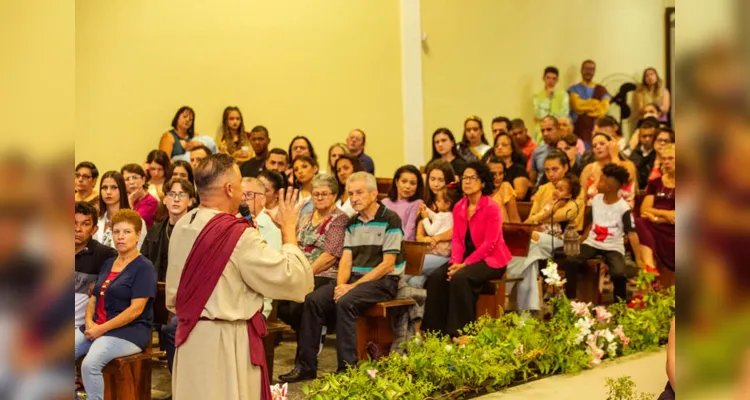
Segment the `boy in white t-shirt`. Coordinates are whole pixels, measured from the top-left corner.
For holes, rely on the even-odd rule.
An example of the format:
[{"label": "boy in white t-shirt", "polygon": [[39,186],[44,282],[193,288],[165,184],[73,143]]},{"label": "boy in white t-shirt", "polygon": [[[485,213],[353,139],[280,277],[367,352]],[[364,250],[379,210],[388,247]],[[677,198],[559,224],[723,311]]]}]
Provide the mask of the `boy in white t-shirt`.
[{"label": "boy in white t-shirt", "polygon": [[[622,185],[629,181],[629,173],[624,167],[614,164],[607,164],[602,169],[602,177],[597,184],[598,193],[591,201],[592,223],[582,235],[585,239],[580,248],[580,255],[567,258],[563,266],[566,273],[566,296],[570,299],[577,298],[577,289],[576,282],[578,270],[590,259],[594,258],[598,255],[602,255],[608,267],[614,286],[614,295],[626,301],[626,273],[624,237],[627,233],[631,246],[635,249],[639,248],[639,241],[635,228],[634,221],[629,204],[619,196],[618,191]],[[636,261],[640,266],[641,262],[639,253],[635,251]]]}]

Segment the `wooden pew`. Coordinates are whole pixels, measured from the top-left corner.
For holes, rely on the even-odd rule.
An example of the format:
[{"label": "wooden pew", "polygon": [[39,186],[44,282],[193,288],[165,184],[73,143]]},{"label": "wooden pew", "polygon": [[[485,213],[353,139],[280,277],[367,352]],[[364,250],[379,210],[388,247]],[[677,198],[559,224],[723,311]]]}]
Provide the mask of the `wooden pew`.
[{"label": "wooden pew", "polygon": [[[493,280],[486,282],[480,293],[476,306],[476,314],[478,318],[485,314],[489,314],[492,318],[499,318],[506,307],[506,282],[521,282],[522,278],[515,278],[509,279],[504,276],[498,280]],[[534,226],[532,225],[520,223],[505,223],[503,226],[503,237],[508,248],[513,256],[524,256],[528,255],[529,244]]]},{"label": "wooden pew", "polygon": [[376,178],[377,187],[378,191],[378,199],[381,200],[387,197],[391,186],[392,180],[391,178]]},{"label": "wooden pew", "polygon": [[517,207],[520,217],[521,221],[525,221],[529,216],[532,208],[532,202],[522,201],[517,201],[516,203]]},{"label": "wooden pew", "polygon": [[[374,345],[383,356],[387,355],[395,338],[392,330],[389,310],[404,307],[408,307],[416,304],[412,298],[397,299],[378,303],[370,308],[364,315],[357,318],[357,351],[359,360],[365,360],[369,359],[368,344]],[[427,243],[412,241],[404,241],[402,248],[405,254],[405,274],[414,276],[421,274],[424,259],[427,252]]]},{"label": "wooden pew", "polygon": [[[151,394],[152,358],[164,356],[165,352],[152,350],[150,343],[149,346],[144,352],[128,356],[116,358],[107,364],[102,371],[104,382],[104,400],[151,400]],[[76,360],[76,370],[79,375],[84,356]]]}]

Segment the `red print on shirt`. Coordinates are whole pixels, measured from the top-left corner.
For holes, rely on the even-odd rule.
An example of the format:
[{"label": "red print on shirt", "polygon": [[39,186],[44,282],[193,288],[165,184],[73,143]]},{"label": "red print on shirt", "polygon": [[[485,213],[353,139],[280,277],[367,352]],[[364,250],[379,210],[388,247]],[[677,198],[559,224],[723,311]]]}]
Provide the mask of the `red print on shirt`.
[{"label": "red print on shirt", "polygon": [[595,234],[595,240],[601,242],[603,242],[606,238],[610,236],[614,236],[611,232],[610,234],[608,227],[598,225],[594,225],[594,227],[592,230]]}]

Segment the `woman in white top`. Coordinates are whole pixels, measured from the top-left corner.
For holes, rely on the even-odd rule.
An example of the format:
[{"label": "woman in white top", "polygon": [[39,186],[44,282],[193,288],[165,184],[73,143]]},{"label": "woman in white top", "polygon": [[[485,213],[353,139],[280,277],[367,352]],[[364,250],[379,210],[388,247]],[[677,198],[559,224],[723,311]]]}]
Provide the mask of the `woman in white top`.
[{"label": "woman in white top", "polygon": [[[114,248],[112,236],[110,220],[113,215],[121,209],[130,209],[126,185],[122,174],[116,171],[108,171],[102,176],[99,193],[101,216],[97,224],[98,228],[92,238],[102,244]],[[142,246],[147,232],[147,229],[141,229],[140,236],[137,244],[138,250]],[[146,222],[142,220],[142,226],[146,226]]]},{"label": "woman in white top", "polygon": [[316,160],[308,156],[303,155],[295,158],[292,165],[293,171],[293,187],[299,190],[299,198],[297,204],[302,204],[302,208],[300,210],[300,216],[313,211],[313,205],[311,197],[312,189],[312,180],[318,173],[319,168]]},{"label": "woman in white top", "polygon": [[349,176],[355,172],[365,171],[358,158],[348,154],[344,154],[339,157],[334,164],[337,178],[339,184],[338,197],[335,204],[342,211],[350,217],[357,213],[352,207],[346,188],[346,182]]}]

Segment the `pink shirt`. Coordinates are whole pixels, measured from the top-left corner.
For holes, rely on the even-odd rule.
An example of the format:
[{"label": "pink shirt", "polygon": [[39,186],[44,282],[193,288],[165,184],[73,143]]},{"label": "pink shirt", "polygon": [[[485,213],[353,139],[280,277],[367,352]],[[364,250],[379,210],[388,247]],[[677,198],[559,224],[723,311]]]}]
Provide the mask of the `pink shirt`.
[{"label": "pink shirt", "polygon": [[[511,261],[512,256],[504,241],[502,230],[502,215],[500,207],[488,195],[481,196],[471,220],[467,220],[468,210],[468,198],[464,197],[455,205],[453,212],[454,223],[451,247],[451,264],[464,263],[468,265],[483,261],[492,268],[503,268]],[[470,229],[472,239],[477,249],[464,260],[466,229]]]},{"label": "pink shirt", "polygon": [[155,221],[156,212],[157,212],[159,204],[157,200],[152,195],[147,193],[145,197],[136,202],[133,206],[133,210],[139,213],[140,215],[146,223],[147,228],[151,227]]}]

